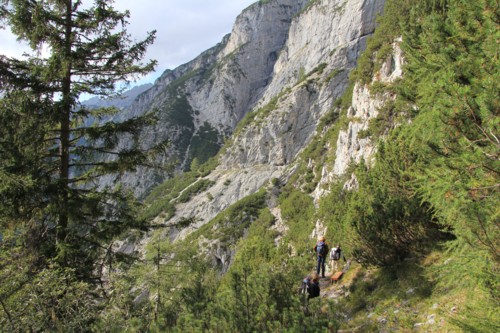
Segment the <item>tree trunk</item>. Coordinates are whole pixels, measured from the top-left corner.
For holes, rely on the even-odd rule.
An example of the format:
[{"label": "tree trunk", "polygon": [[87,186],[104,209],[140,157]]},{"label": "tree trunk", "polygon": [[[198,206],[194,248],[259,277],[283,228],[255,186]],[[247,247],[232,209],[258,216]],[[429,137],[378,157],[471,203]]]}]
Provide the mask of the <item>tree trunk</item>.
[{"label": "tree trunk", "polygon": [[71,25],[72,21],[72,0],[66,1],[66,20],[64,58],[66,60],[65,64],[64,75],[62,83],[62,100],[61,107],[59,111],[60,115],[60,172],[59,179],[60,183],[59,194],[61,197],[60,204],[59,221],[57,231],[57,242],[65,242],[68,233],[69,207],[69,173],[70,151],[70,117],[72,105],[71,96],[71,47],[72,29]]}]

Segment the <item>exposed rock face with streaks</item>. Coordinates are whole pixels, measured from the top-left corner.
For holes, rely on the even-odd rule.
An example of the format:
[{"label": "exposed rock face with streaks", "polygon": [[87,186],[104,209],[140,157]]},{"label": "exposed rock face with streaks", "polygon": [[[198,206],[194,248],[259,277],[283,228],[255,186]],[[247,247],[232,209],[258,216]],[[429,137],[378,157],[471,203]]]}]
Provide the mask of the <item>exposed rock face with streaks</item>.
[{"label": "exposed rock face with streaks", "polygon": [[[357,59],[365,46],[367,36],[374,31],[376,14],[383,10],[384,1],[317,1],[294,19],[291,25],[287,42],[275,64],[272,81],[258,105],[259,107],[273,106],[273,110],[262,115],[257,113],[258,120],[246,128],[234,140],[238,142],[231,147],[222,159],[225,166],[263,164],[285,165],[292,163],[299,151],[309,142],[321,117],[332,108],[335,99],[341,96],[348,84],[348,74],[356,64]],[[277,103],[272,102],[278,97]]]},{"label": "exposed rock face with streaks", "polygon": [[[142,142],[146,147],[168,140],[170,144],[159,158],[160,162],[165,163],[173,161],[178,169],[188,169],[193,157],[203,162],[218,151],[226,137],[230,136],[237,124],[252,108],[261,97],[272,80],[274,65],[288,38],[292,18],[297,16],[308,0],[275,0],[262,4],[257,2],[246,9],[238,16],[231,33],[223,38],[219,44],[201,54],[191,61],[173,70],[167,70],[156,81],[152,88],[141,94],[127,110],[118,116],[123,119],[143,114],[148,111],[157,110],[160,120],[155,127],[145,132]],[[135,193],[140,196],[167,177],[167,173],[141,168],[136,172],[122,177],[121,181],[134,189]],[[107,182],[114,181],[108,178]]]},{"label": "exposed rock face with streaks", "polygon": [[[149,90],[141,94],[123,117],[129,117],[155,109],[160,112],[160,123],[144,137],[144,144],[150,145],[169,138],[171,145],[162,157],[165,162],[176,157],[178,169],[187,168],[194,157],[206,161],[206,152],[211,149],[215,151],[224,145],[217,169],[205,177],[214,183],[207,191],[194,195],[187,203],[177,203],[175,216],[167,220],[161,217],[155,218],[155,223],[167,225],[188,219],[194,221],[186,228],[169,230],[169,237],[173,240],[182,239],[208,222],[232,204],[266,186],[275,178],[284,184],[295,168],[298,155],[314,136],[320,119],[335,107],[335,101],[347,90],[349,72],[355,67],[359,56],[365,48],[367,37],[374,31],[376,15],[383,11],[384,0],[325,0],[317,1],[276,0],[256,3],[248,8],[237,18],[231,34],[225,37],[222,42],[190,62],[174,70],[166,71]],[[369,119],[375,117],[383,99],[373,98],[366,87],[358,84],[354,90],[352,105],[349,111],[350,122],[348,129],[340,133],[336,148],[337,156],[334,164],[324,166],[320,183],[313,195],[317,199],[327,191],[320,186],[335,176],[343,174],[352,160],[370,160],[375,148],[370,138],[360,138],[358,134],[368,126]],[[140,195],[165,178],[165,174],[141,170],[135,174],[126,175],[125,181]],[[389,80],[400,74],[400,59],[396,54],[382,70],[381,78]],[[218,251],[212,253],[214,260],[226,270],[234,255],[205,239]],[[204,140],[213,145],[199,145]],[[349,186],[355,187],[355,178]]]},{"label": "exposed rock face with streaks", "polygon": [[[375,143],[371,136],[366,137],[360,134],[368,129],[371,120],[377,117],[379,108],[383,106],[388,100],[395,97],[387,94],[380,96],[371,94],[367,86],[358,83],[354,86],[352,101],[351,105],[348,110],[348,116],[350,120],[346,130],[341,130],[338,136],[336,145],[335,160],[333,168],[323,167],[322,172],[321,179],[313,194],[316,203],[321,196],[328,192],[324,189],[324,185],[332,181],[334,177],[343,175],[346,171],[351,163],[358,163],[363,160],[369,167],[374,161],[374,154],[376,151]],[[404,60],[398,43],[402,40],[398,40],[393,43],[393,52],[386,60],[373,80],[388,83],[402,76],[402,65]],[[357,188],[357,181],[355,176],[351,174],[351,178],[345,183],[344,189],[351,190]]]}]

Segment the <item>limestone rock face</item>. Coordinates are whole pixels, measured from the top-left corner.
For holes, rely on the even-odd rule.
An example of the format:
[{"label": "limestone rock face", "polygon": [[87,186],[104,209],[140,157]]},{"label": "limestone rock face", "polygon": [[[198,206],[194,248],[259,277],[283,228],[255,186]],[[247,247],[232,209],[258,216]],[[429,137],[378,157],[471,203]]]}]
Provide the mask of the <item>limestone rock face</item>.
[{"label": "limestone rock face", "polygon": [[[239,166],[247,166],[258,164],[286,165],[292,162],[300,151],[309,141],[314,133],[320,118],[333,107],[334,100],[341,96],[348,84],[348,74],[355,65],[360,52],[365,48],[367,34],[374,32],[376,15],[383,11],[384,0],[365,1],[361,0],[341,1],[324,1],[316,2],[294,18],[289,30],[289,36],[275,64],[271,82],[253,112],[257,120],[235,135],[233,144],[222,158],[222,163],[225,168]],[[259,112],[259,108],[267,109],[267,112]]]},{"label": "limestone rock face", "polygon": [[176,205],[176,215],[166,223],[173,224],[185,219],[194,219],[194,222],[188,227],[181,230],[176,236],[176,238],[183,238],[192,231],[197,229],[209,221],[226,208],[232,204],[245,197],[256,192],[271,179],[279,177],[283,174],[283,167],[261,165],[257,167],[226,170],[219,169],[207,176],[207,178],[215,183],[207,192],[201,193],[191,198],[189,202],[183,203]]},{"label": "limestone rock face", "polygon": [[[284,184],[294,171],[298,155],[314,137],[320,118],[335,108],[335,102],[347,88],[349,74],[366,45],[367,37],[374,31],[376,15],[383,11],[384,0],[273,0],[255,3],[238,16],[232,31],[220,43],[191,61],[173,70],[166,71],[149,90],[141,94],[122,117],[126,118],[152,110],[158,110],[161,122],[144,135],[144,145],[151,145],[167,139],[172,143],[161,158],[166,162],[176,158],[178,168],[186,168],[199,149],[195,143],[208,128],[217,134],[210,139],[225,150],[219,157],[219,167],[206,177],[214,183],[209,189],[192,197],[188,202],[176,204],[176,215],[166,222],[159,216],[154,222],[160,224],[173,224],[186,219],[193,221],[188,227],[168,234],[173,241],[182,239],[208,222],[230,205],[268,185],[275,178]],[[367,87],[357,83],[354,90],[352,104],[348,112],[350,122],[347,129],[339,133],[334,164],[323,166],[321,180],[313,194],[316,199],[328,192],[323,186],[337,176],[344,174],[350,162],[363,159],[370,163],[375,147],[370,137],[359,136],[360,132],[366,130],[370,119],[376,116],[380,106],[388,96],[377,98],[371,96]],[[139,196],[167,176],[140,169],[137,173],[126,175],[123,181],[134,189]],[[395,47],[395,53],[383,67],[377,80],[393,80],[401,74],[401,56]],[[212,255],[214,260],[226,270],[234,254],[221,248],[215,240],[199,240],[217,249]],[[351,178],[347,188],[356,188],[356,178]],[[138,248],[148,242],[144,238]],[[287,232],[282,225],[279,232]],[[273,210],[277,217],[279,210]]]},{"label": "limestone rock face", "polygon": [[[254,123],[240,131],[221,160],[223,168],[246,167],[262,164],[281,166],[290,164],[312,137],[320,118],[331,109],[336,98],[340,97],[348,84],[348,75],[366,44],[366,37],[374,31],[376,15],[383,10],[384,0],[323,0],[314,2],[306,8],[307,0],[275,0],[264,3],[258,2],[249,7],[238,16],[231,33],[218,44],[191,61],[173,70],[167,70],[156,81],[152,88],[141,94],[129,108],[118,116],[124,119],[157,109],[161,122],[152,129],[146,131],[141,141],[145,147],[167,141],[171,144],[157,160],[161,163],[176,161],[177,169],[187,169],[192,159],[196,157],[202,160],[206,158],[196,146],[200,140],[212,143],[211,149],[215,151],[223,145],[224,139],[231,136],[238,123],[249,113],[256,113],[279,96],[274,108],[265,115],[261,114],[259,123]],[[131,187],[138,196],[144,195],[150,188],[169,176],[164,172],[139,168],[137,172],[125,174],[119,181]],[[209,137],[202,135],[208,128],[214,134]],[[106,179],[110,184],[115,179]]]},{"label": "limestone rock face", "polygon": [[[388,94],[378,95],[371,94],[369,88],[365,85],[357,83],[354,87],[352,101],[351,105],[348,110],[348,117],[351,119],[346,130],[340,131],[337,140],[334,164],[330,171],[326,168],[323,168],[322,177],[313,195],[316,203],[327,192],[324,188],[324,185],[332,181],[334,177],[343,175],[346,171],[351,163],[358,163],[363,160],[369,166],[374,163],[374,155],[376,151],[375,143],[371,136],[359,135],[364,131],[368,130],[370,121],[378,116],[379,108],[383,106],[387,101],[395,97]],[[379,81],[385,83],[389,83],[402,76],[402,65],[404,61],[399,44],[402,40],[398,39],[393,44],[393,52],[387,59],[371,82]],[[357,188],[357,181],[354,175],[351,175],[351,179],[345,184],[344,189],[351,190]]]},{"label": "limestone rock face", "polygon": [[384,102],[380,100],[372,99],[368,87],[356,84],[353,93],[352,105],[347,112],[349,117],[355,119],[349,122],[348,129],[339,133],[337,143],[336,158],[333,170],[333,175],[341,175],[344,173],[351,162],[358,163],[363,159],[369,163],[374,151],[374,145],[372,141],[369,137],[363,138],[359,136],[360,131],[368,129],[369,120],[376,117],[378,113],[378,109]]},{"label": "limestone rock face", "polygon": [[[371,137],[360,137],[360,131],[368,129],[369,121],[377,116],[379,108],[383,106],[387,100],[395,97],[390,95],[376,96],[372,95],[367,87],[356,83],[353,93],[352,104],[348,111],[348,116],[353,120],[349,122],[348,130],[340,132],[337,143],[336,159],[333,169],[333,175],[340,175],[344,173],[351,161],[358,163],[363,159],[369,166],[373,162],[372,158],[375,151],[375,147]],[[403,61],[400,48],[397,43],[393,43],[393,54],[389,56],[376,77],[372,81],[391,82],[402,75],[401,66]]]},{"label": "limestone rock face", "polygon": [[[209,157],[204,145],[201,149],[199,142],[209,143],[212,156],[220,147],[224,139],[230,135],[238,123],[260,98],[271,81],[274,65],[289,36],[289,29],[292,21],[308,0],[274,0],[264,3],[258,2],[245,9],[237,18],[231,33],[223,38],[219,44],[201,54],[191,61],[173,70],[167,70],[157,79],[152,88],[138,96],[134,103],[116,118],[125,119],[143,114],[148,111],[157,111],[160,119],[159,124],[145,132],[141,141],[145,148],[168,140],[169,145],[158,159],[160,163],[174,162],[178,169],[187,169],[192,159],[196,157],[202,161]],[[141,196],[150,188],[166,178],[167,173],[139,168],[137,172],[127,174],[120,178],[121,182],[134,190],[136,195]],[[116,180],[110,178],[103,182],[110,183]]]},{"label": "limestone rock face", "polygon": [[[282,51],[274,69],[273,81],[267,91],[268,98],[277,94],[285,87],[295,84],[302,69],[306,74],[322,63],[327,63],[330,70],[334,69],[348,71],[355,65],[358,57],[365,46],[365,38],[374,31],[376,15],[383,12],[384,0],[339,0],[327,1],[323,0],[316,2],[295,19],[290,29],[288,41]],[[335,83],[342,90],[346,81]]]},{"label": "limestone rock face", "polygon": [[[216,183],[209,191],[213,200],[207,200],[207,194],[203,193],[193,198],[189,202],[176,206],[176,216],[167,223],[174,223],[182,219],[195,217],[196,223],[176,234],[177,239],[182,238],[211,219],[229,205],[246,196],[255,192],[273,178],[286,179],[293,169],[293,165],[298,154],[307,144],[313,136],[320,118],[333,107],[335,99],[341,96],[348,84],[348,74],[356,64],[357,58],[365,47],[367,35],[374,31],[376,14],[382,12],[384,1],[380,0],[368,1],[357,0],[343,1],[330,1],[324,0],[318,2],[291,20],[288,38],[274,65],[271,80],[258,102],[249,115],[253,120],[237,129],[220,160],[220,165],[208,178]],[[365,110],[360,107],[351,110],[358,110],[367,118],[375,115],[376,104]],[[354,105],[372,102],[362,100],[370,96],[366,95],[359,95],[361,102],[353,101]],[[359,149],[373,148],[367,145]],[[236,22],[243,20],[241,15]],[[243,37],[234,37],[241,41]],[[318,66],[324,68],[315,71]]]}]

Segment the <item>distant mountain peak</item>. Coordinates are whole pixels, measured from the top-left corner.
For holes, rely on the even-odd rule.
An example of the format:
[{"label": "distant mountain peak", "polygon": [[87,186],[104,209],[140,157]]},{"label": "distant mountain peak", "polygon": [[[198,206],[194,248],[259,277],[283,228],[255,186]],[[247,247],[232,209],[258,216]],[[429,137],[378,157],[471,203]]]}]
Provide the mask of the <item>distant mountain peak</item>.
[{"label": "distant mountain peak", "polygon": [[130,89],[125,91],[118,97],[103,99],[97,97],[93,97],[89,99],[82,102],[83,105],[89,107],[105,107],[114,106],[120,109],[124,109],[129,107],[139,95],[152,87],[154,85],[151,83],[135,86]]}]

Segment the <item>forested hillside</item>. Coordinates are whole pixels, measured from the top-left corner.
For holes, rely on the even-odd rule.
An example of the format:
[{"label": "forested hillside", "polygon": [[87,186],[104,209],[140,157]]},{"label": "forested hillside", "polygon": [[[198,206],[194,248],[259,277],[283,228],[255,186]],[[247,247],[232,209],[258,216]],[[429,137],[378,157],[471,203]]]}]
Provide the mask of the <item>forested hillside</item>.
[{"label": "forested hillside", "polygon": [[[131,332],[500,332],[499,216],[500,148],[499,2],[495,0],[387,0],[372,35],[365,26],[354,39],[327,41],[300,34],[322,14],[343,26],[359,3],[364,24],[377,8],[358,0],[334,2],[316,0],[308,2],[287,24],[291,30],[282,52],[276,56],[273,75],[265,91],[259,91],[259,100],[233,130],[216,156],[200,161],[194,158],[189,169],[152,188],[140,203],[121,186],[103,191],[94,180],[107,173],[128,172],[138,165],[150,167],[157,151],[143,152],[134,144],[113,160],[101,158],[117,141],[113,131],[120,129],[138,135],[135,125],[149,126],[159,119],[149,114],[118,125],[97,124],[85,129],[74,123],[69,131],[92,137],[100,145],[99,154],[92,154],[69,138],[63,141],[60,112],[67,115],[76,96],[64,89],[64,75],[54,71],[53,63],[19,62],[1,56],[2,97],[1,104],[0,232],[1,240],[0,331]],[[321,296],[309,300],[298,292],[302,279],[317,268],[313,247],[321,234],[331,247],[340,243],[349,262],[340,281],[330,285],[331,269],[321,283]],[[42,25],[37,36],[28,35],[23,11],[13,14],[2,0],[2,19],[27,39],[50,33]],[[143,53],[130,48],[130,67],[123,69],[110,60],[111,70],[137,72],[150,68],[131,66]],[[72,88],[105,93],[112,82],[91,81]],[[76,157],[61,163],[65,155],[54,148],[66,141]],[[50,60],[63,65],[82,58],[70,52]],[[60,166],[80,164],[77,173],[61,173]],[[316,43],[325,47],[317,54],[300,52]],[[263,12],[270,1],[259,1],[253,8]],[[118,12],[106,11],[108,19],[121,17]],[[92,112],[82,108],[75,115],[86,116]],[[153,42],[150,35],[139,48]],[[178,79],[188,83],[192,73]],[[319,63],[310,63],[317,56]]]}]

